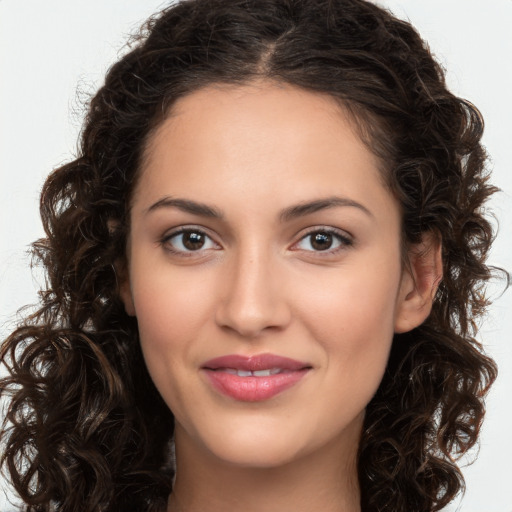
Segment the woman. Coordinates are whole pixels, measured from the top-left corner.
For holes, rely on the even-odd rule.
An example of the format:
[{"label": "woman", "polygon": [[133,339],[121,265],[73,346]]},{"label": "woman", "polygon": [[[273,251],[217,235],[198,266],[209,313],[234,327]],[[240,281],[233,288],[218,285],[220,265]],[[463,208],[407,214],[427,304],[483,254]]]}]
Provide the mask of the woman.
[{"label": "woman", "polygon": [[[10,419],[16,427],[7,433],[5,459],[18,492],[33,510],[164,510],[180,510],[230,509],[278,510],[440,510],[460,489],[460,475],[451,457],[474,445],[483,414],[482,398],[495,376],[495,367],[473,339],[473,322],[486,306],[480,287],[491,275],[484,262],[493,234],[479,207],[494,190],[487,184],[480,138],[482,126],[476,109],[446,91],[441,71],[411,27],[366,2],[195,2],[173,6],[150,24],[147,38],[110,70],[105,85],[92,102],[78,159],[53,173],[43,189],[42,212],[48,238],[34,246],[47,268],[50,284],[40,311],[5,342],[3,356],[13,369]],[[171,436],[177,445],[175,476]]]}]

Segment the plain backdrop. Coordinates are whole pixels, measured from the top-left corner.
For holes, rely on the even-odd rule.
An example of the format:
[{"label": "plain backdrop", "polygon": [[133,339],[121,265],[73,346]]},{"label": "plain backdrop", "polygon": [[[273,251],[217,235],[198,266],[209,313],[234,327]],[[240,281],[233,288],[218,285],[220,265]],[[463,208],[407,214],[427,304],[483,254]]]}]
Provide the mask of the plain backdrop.
[{"label": "plain backdrop", "polygon": [[[30,272],[27,250],[30,243],[42,235],[38,212],[38,197],[41,186],[48,171],[73,158],[82,117],[84,99],[101,84],[106,70],[124,50],[124,43],[146,17],[166,4],[160,0],[0,0],[0,338],[5,337],[15,320],[15,312],[20,306],[37,301],[38,271]],[[468,99],[479,107],[486,121],[484,142],[492,158],[493,182],[503,190],[491,200],[489,207],[500,222],[500,232],[489,262],[512,270],[512,101],[512,0],[381,0],[380,4],[391,9],[398,16],[410,20],[429,43],[433,52],[448,71],[448,84],[455,93]],[[512,512],[512,444],[510,440],[512,417],[511,407],[512,381],[512,289],[499,297],[501,288],[497,283],[488,291],[496,300],[481,331],[481,340],[500,366],[500,376],[488,399],[488,413],[476,462],[463,470],[468,485],[466,495],[446,510],[468,512]],[[0,512],[14,510],[0,491]]]}]

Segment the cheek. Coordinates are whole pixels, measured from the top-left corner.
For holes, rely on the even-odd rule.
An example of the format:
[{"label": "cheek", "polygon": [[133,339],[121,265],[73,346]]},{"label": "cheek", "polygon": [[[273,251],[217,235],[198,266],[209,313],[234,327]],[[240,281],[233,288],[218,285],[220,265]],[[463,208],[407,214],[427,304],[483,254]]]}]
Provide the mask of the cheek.
[{"label": "cheek", "polygon": [[193,354],[195,345],[194,341],[199,338],[206,319],[210,314],[212,296],[205,292],[209,285],[200,279],[194,280],[180,272],[171,272],[168,268],[166,272],[144,272],[144,278],[137,282],[136,273],[132,285],[132,291],[142,350],[145,362],[152,379],[168,405],[175,413],[179,412],[182,403],[190,399],[186,386],[187,378],[196,370],[191,366],[195,360]]},{"label": "cheek", "polygon": [[134,280],[132,290],[139,331],[143,340],[150,342],[152,347],[168,348],[173,345],[177,347],[182,343],[186,343],[188,340],[204,321],[204,316],[211,306],[210,295],[204,292],[209,286],[197,274],[193,280],[187,273],[179,272],[171,272],[168,268],[166,272],[158,272],[152,273],[147,270],[144,274],[144,279],[139,282]]},{"label": "cheek", "polygon": [[360,334],[371,332],[393,334],[396,300],[400,283],[400,269],[398,264],[389,264],[381,271],[376,267],[361,265],[343,268],[338,271],[321,274],[317,273],[309,280],[302,280],[302,284],[294,289],[295,303],[300,310],[298,317],[306,318],[311,328],[319,334],[319,338],[329,337],[329,333],[343,335],[353,338]]},{"label": "cheek", "polygon": [[337,277],[333,274],[317,281],[315,286],[307,285],[308,291],[303,290],[302,295],[298,290],[296,295],[300,300],[302,313],[298,314],[306,324],[308,330],[321,346],[330,366],[338,370],[331,375],[338,375],[337,379],[350,379],[367,382],[369,399],[378,386],[386,366],[393,338],[396,301],[400,278],[400,268],[398,263],[386,265],[387,272],[380,272],[378,267],[347,268],[339,272]]}]

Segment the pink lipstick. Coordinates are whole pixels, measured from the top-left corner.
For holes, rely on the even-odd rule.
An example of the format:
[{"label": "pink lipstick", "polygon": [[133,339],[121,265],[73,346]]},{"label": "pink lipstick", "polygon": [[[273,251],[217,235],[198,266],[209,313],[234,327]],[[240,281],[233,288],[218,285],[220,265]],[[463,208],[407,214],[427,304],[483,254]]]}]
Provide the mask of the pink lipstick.
[{"label": "pink lipstick", "polygon": [[201,368],[215,389],[225,395],[240,401],[253,402],[266,400],[271,398],[294,385],[301,380],[312,367],[307,363],[271,354],[263,354],[250,357],[235,355],[228,355],[206,361]]}]

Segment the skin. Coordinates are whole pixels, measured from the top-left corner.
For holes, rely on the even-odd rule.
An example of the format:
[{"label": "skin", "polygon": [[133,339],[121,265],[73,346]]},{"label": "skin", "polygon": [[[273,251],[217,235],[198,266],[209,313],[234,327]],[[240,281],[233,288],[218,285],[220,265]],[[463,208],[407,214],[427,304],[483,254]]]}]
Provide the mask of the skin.
[{"label": "skin", "polygon": [[[356,459],[365,408],[379,386],[387,361],[394,332],[404,332],[420,324],[428,316],[440,266],[439,248],[428,238],[418,247],[410,248],[408,272],[401,259],[401,221],[399,207],[382,180],[381,164],[355,133],[352,123],[334,99],[281,84],[261,82],[240,86],[211,86],[179,99],[170,115],[151,138],[132,203],[126,279],[121,291],[127,312],[137,317],[145,361],[156,386],[176,417],[177,478],[168,510],[199,511],[243,510],[250,511],[314,510],[356,512],[360,510]],[[200,369],[206,360],[229,354],[253,355],[271,353],[307,362],[312,369],[294,386],[266,401],[250,402],[237,401],[216,391]],[[184,227],[206,235],[204,246],[191,251],[182,244],[190,238],[175,232]],[[334,231],[331,248],[322,251],[312,244],[311,232],[318,234]],[[175,199],[205,204],[219,216],[189,211]],[[316,201],[318,208],[299,212],[295,207]],[[336,205],[323,201],[337,197]]]}]

